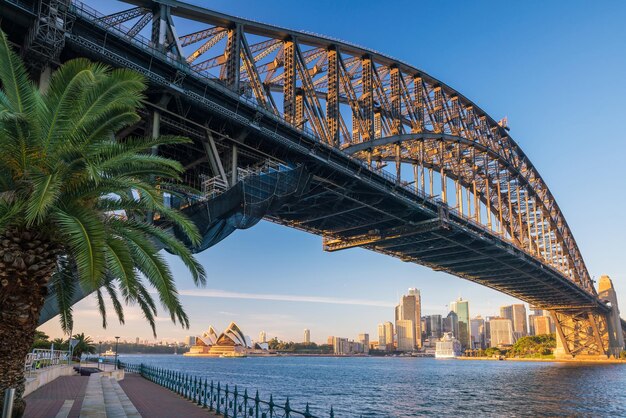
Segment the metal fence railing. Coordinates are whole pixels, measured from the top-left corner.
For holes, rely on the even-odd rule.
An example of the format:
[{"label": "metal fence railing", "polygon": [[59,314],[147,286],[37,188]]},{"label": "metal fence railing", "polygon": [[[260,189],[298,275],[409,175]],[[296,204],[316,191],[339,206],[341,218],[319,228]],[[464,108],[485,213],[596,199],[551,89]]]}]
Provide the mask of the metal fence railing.
[{"label": "metal fence railing", "polygon": [[[119,362],[119,366],[127,372],[139,374],[144,378],[168,389],[182,396],[198,405],[225,417],[238,418],[250,417],[259,418],[287,418],[291,417],[322,418],[311,413],[307,402],[304,412],[291,408],[288,397],[284,404],[275,402],[270,394],[269,401],[261,400],[257,391],[254,396],[249,395],[246,388],[242,393],[236,386],[233,388],[206,378],[199,378],[182,372],[140,364]],[[328,417],[334,418],[334,412],[331,406]]]},{"label": "metal fence railing", "polygon": [[24,371],[30,375],[33,371],[61,364],[70,364],[71,360],[69,351],[45,349],[33,349],[33,351],[27,354],[25,361],[25,367]]}]

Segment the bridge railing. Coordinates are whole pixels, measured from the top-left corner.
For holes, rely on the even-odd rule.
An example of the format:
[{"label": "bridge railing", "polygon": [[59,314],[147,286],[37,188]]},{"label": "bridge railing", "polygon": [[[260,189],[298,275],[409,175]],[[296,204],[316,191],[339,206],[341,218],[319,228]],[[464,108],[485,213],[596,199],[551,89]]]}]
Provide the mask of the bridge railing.
[{"label": "bridge railing", "polygon": [[[135,373],[150,381],[166,388],[176,393],[199,406],[214,412],[227,418],[247,417],[264,418],[285,418],[292,417],[317,418],[321,416],[311,414],[308,402],[303,412],[292,408],[288,397],[284,403],[274,402],[272,394],[267,401],[261,399],[257,390],[254,396],[249,395],[247,389],[241,390],[236,386],[223,385],[219,382],[173,370],[156,367],[143,364],[119,362],[119,367],[130,373]],[[334,418],[334,412],[332,406],[327,416]]]}]

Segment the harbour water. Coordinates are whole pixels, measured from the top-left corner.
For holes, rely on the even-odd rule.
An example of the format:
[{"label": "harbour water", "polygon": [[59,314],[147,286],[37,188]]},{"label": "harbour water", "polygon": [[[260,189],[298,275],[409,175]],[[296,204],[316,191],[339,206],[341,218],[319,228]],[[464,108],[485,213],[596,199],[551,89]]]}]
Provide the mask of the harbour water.
[{"label": "harbour water", "polygon": [[284,402],[288,395],[292,408],[303,410],[305,403],[309,401],[313,415],[326,417],[332,404],[336,417],[412,417],[428,415],[440,416],[444,415],[509,417],[518,416],[626,416],[626,364],[593,364],[439,360],[430,358],[284,357],[254,357],[235,359],[205,358],[189,358],[171,355],[121,355],[120,359],[125,362],[142,363],[183,372],[238,387],[241,392],[246,388],[253,397],[257,389],[261,398],[268,400],[271,393],[275,402]]}]

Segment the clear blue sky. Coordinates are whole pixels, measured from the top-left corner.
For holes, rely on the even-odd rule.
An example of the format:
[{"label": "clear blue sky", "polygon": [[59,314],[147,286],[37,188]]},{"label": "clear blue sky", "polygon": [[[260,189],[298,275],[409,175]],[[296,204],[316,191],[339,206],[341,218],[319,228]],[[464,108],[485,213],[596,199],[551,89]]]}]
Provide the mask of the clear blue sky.
[{"label": "clear blue sky", "polygon": [[[197,0],[196,4],[259,21],[328,35],[372,48],[412,64],[449,84],[477,103],[496,120],[508,115],[512,134],[544,177],[564,212],[592,275],[609,274],[615,283],[623,312],[626,317],[625,217],[626,198],[624,193],[626,141],[621,122],[625,120],[626,74],[625,28],[626,2],[540,1],[515,2],[481,1],[303,1]],[[354,338],[360,331],[375,336],[377,323],[393,319],[393,303],[410,286],[422,290],[423,313],[445,313],[447,303],[460,296],[470,300],[470,315],[491,315],[513,299],[475,284],[421,267],[358,249],[331,254],[322,252],[320,238],[264,222],[249,230],[239,232],[199,256],[209,273],[207,289],[195,290],[181,266],[174,260],[180,292],[197,294],[181,296],[192,323],[189,331],[171,325],[165,315],[158,323],[159,338],[182,339],[184,335],[200,333],[213,323],[219,331],[234,319],[254,339],[262,329],[271,337],[301,341],[303,328],[310,328],[313,341],[323,342],[330,334]],[[119,327],[112,317],[107,331],[100,328],[93,300],[87,300],[76,306],[76,331],[100,337],[118,335],[128,339],[151,339],[151,332],[135,309],[129,309],[126,327]],[[60,334],[57,319],[42,328],[55,337]],[[114,7],[94,0],[89,3],[100,9]],[[185,26],[178,25],[179,34],[185,33]]]}]

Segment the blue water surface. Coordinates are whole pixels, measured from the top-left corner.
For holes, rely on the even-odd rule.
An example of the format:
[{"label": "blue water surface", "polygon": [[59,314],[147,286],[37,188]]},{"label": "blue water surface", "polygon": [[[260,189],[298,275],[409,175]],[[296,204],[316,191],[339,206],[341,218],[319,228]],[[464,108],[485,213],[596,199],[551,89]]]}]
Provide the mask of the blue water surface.
[{"label": "blue water surface", "polygon": [[171,355],[120,355],[122,361],[145,364],[182,371],[192,375],[228,384],[231,389],[236,385],[241,393],[245,388],[252,397],[258,389],[261,398],[267,400],[272,393],[275,402],[284,402],[289,397],[291,407],[302,411],[309,402],[313,415],[327,417],[332,404],[336,417],[412,417],[428,415],[511,417],[518,416],[598,416],[626,417],[626,364],[592,364],[441,360],[429,358],[323,357],[254,357],[230,359],[222,358],[194,358]]}]

